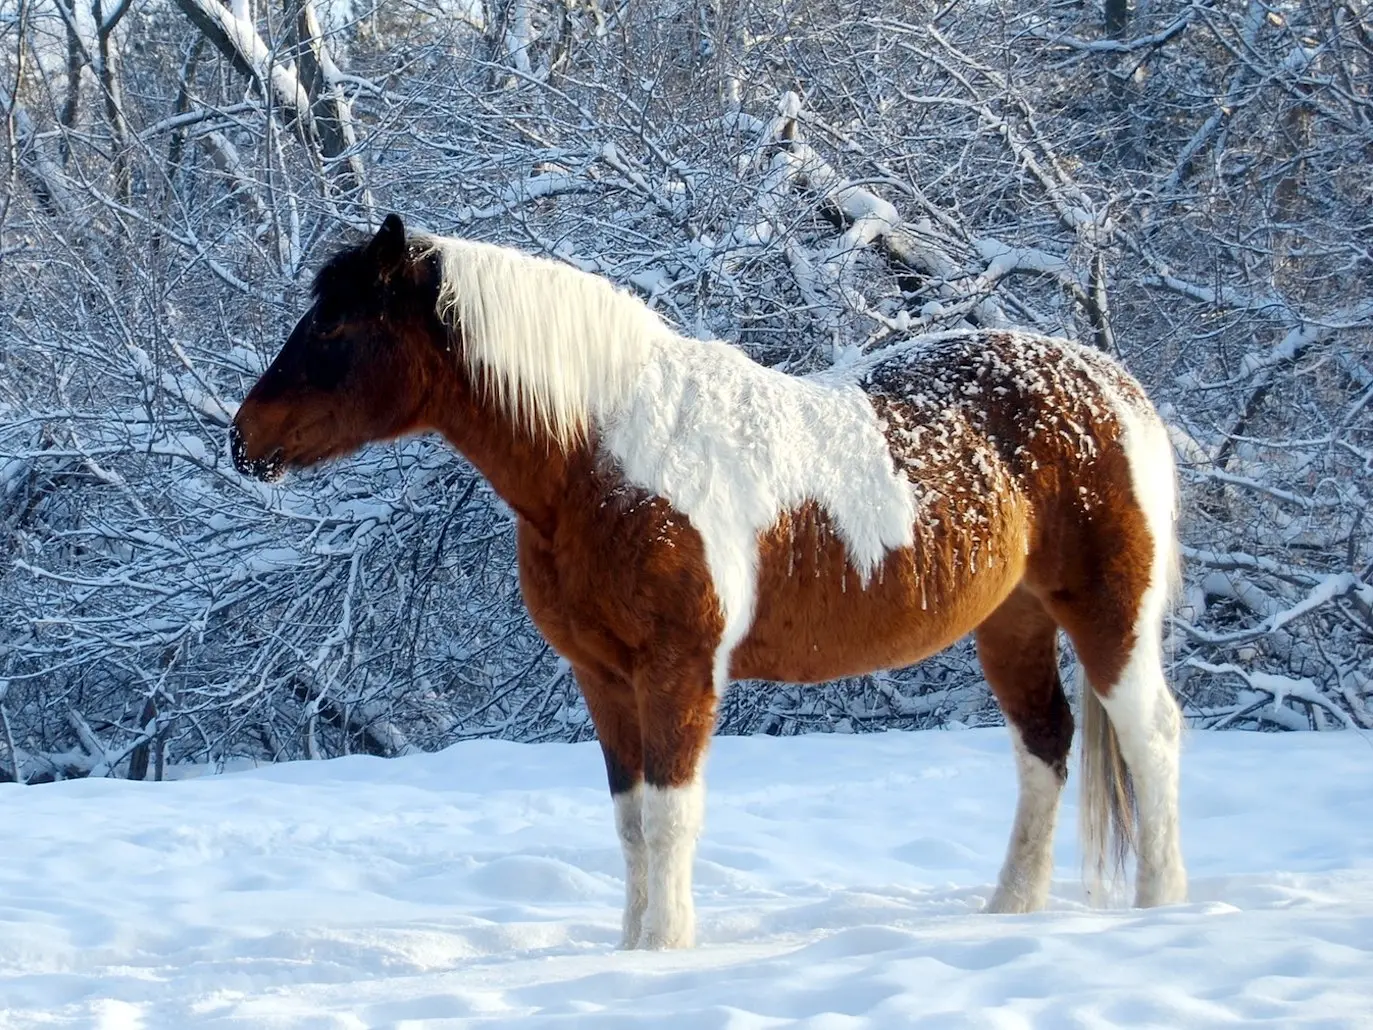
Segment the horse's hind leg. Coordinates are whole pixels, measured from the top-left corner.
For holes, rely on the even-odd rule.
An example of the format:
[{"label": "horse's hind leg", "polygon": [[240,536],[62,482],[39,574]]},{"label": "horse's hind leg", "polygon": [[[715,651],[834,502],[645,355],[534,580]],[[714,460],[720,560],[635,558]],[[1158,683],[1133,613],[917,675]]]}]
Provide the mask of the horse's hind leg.
[{"label": "horse's hind leg", "polygon": [[1017,810],[1005,861],[988,912],[1019,913],[1041,909],[1047,901],[1052,871],[1052,840],[1073,732],[1073,717],[1060,681],[1057,659],[1057,626],[1039,601],[1020,587],[975,630],[979,658],[988,681],[1006,717],[1015,750],[1019,787]]},{"label": "horse's hind leg", "polygon": [[632,686],[628,681],[608,672],[599,672],[578,665],[574,671],[587,703],[602,749],[614,806],[616,827],[624,855],[626,892],[622,923],[621,948],[633,949],[639,946],[648,894],[648,860],[643,821],[644,790],[642,744],[637,705]]},{"label": "horse's hind leg", "polygon": [[[1114,836],[1116,853],[1127,851],[1132,840],[1137,854],[1136,906],[1148,907],[1179,902],[1186,899],[1187,882],[1180,844],[1178,800],[1181,715],[1165,679],[1161,657],[1161,630],[1166,600],[1161,589],[1144,589],[1133,626],[1098,609],[1080,625],[1068,627],[1077,648],[1090,689],[1084,688],[1083,828],[1086,846],[1099,871],[1105,864],[1108,837]],[[1128,783],[1122,776],[1116,756],[1120,756],[1128,773]]]},{"label": "horse's hind leg", "polygon": [[1105,865],[1108,839],[1113,837],[1116,853],[1123,856],[1133,842],[1137,856],[1136,906],[1145,907],[1185,901],[1188,886],[1180,846],[1178,798],[1181,714],[1165,678],[1162,662],[1163,625],[1176,564],[1172,516],[1174,489],[1171,450],[1162,427],[1140,421],[1131,425],[1124,449],[1132,485],[1128,502],[1102,506],[1075,548],[1079,565],[1072,584],[1049,595],[1050,610],[1072,639],[1091,689],[1083,691],[1083,834],[1090,862],[1099,873]]}]

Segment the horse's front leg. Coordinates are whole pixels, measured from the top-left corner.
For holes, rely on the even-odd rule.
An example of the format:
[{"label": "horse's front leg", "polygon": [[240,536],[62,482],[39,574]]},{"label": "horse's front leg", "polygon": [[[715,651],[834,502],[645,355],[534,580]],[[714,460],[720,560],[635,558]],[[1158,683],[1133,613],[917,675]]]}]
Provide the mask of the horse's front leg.
[{"label": "horse's front leg", "polygon": [[638,710],[633,688],[628,680],[609,672],[578,665],[573,669],[596,728],[605,761],[608,783],[614,804],[615,822],[625,861],[625,903],[622,922],[621,949],[639,948],[647,899],[647,859],[642,810],[644,793],[642,749]]},{"label": "horse's front leg", "polygon": [[640,673],[635,681],[642,730],[645,784],[642,801],[642,822],[647,855],[647,901],[639,947],[651,949],[686,948],[694,945],[695,917],[692,895],[692,865],[704,814],[704,757],[715,722],[717,697],[713,682],[710,655],[693,660],[677,653],[673,666]]}]

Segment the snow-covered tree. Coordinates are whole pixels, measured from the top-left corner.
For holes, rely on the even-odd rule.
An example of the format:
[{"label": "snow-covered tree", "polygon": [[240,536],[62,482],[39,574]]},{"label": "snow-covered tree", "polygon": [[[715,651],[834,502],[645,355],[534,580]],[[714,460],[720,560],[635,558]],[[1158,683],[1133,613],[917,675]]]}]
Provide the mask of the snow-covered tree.
[{"label": "snow-covered tree", "polygon": [[[491,239],[555,256],[625,283],[690,333],[729,339],[766,363],[803,373],[911,333],[958,325],[1017,325],[1080,337],[1121,355],[1166,410],[1181,460],[1188,573],[1171,640],[1175,681],[1191,719],[1203,726],[1373,727],[1373,529],[1367,518],[1373,460],[1373,285],[1368,224],[1373,126],[1373,23],[1364,3],[1078,5],[739,0],[638,5],[566,0],[360,7],[335,1],[0,1],[0,776],[155,775],[167,761],[399,752],[480,734],[567,740],[591,733],[573,682],[524,619],[514,573],[510,517],[462,460],[434,441],[409,441],[269,488],[237,477],[223,452],[224,425],[305,305],[312,269],[393,207],[428,229]],[[966,647],[914,668],[816,688],[739,686],[722,707],[725,731],[769,733],[983,722],[997,717]]]}]

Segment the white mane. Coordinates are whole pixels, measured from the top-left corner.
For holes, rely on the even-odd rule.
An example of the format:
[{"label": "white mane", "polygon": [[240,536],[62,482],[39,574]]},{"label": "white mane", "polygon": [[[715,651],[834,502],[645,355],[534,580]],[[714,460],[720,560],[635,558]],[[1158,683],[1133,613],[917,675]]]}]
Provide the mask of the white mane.
[{"label": "white mane", "polygon": [[501,405],[533,430],[546,432],[565,446],[581,436],[588,427],[619,408],[649,356],[653,341],[677,335],[647,305],[598,276],[508,248],[461,239],[433,237],[427,240],[430,252],[440,254],[442,268],[437,312],[446,325],[463,330],[464,344],[461,351],[470,373],[484,372]]}]

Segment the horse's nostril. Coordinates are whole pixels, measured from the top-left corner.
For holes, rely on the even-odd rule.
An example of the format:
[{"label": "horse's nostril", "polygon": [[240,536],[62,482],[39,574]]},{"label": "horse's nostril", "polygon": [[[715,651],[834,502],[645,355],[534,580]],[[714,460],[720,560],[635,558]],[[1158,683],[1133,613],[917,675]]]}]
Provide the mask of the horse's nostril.
[{"label": "horse's nostril", "polygon": [[270,482],[278,481],[284,473],[283,449],[278,447],[269,454],[255,459],[248,458],[246,442],[236,423],[229,428],[229,452],[235,468],[242,474]]},{"label": "horse's nostril", "polygon": [[252,463],[252,472],[258,478],[269,483],[279,482],[285,476],[285,465],[282,448],[277,448],[271,455]]},{"label": "horse's nostril", "polygon": [[254,474],[253,466],[258,463],[249,460],[247,456],[247,447],[244,437],[237,425],[231,425],[229,433],[229,451],[233,463],[239,472],[246,474]]}]

